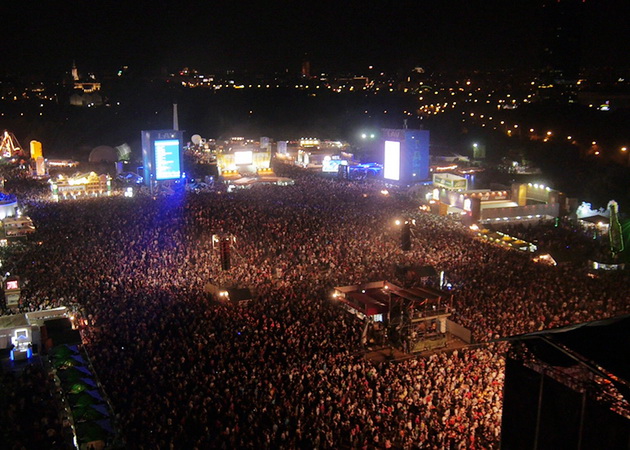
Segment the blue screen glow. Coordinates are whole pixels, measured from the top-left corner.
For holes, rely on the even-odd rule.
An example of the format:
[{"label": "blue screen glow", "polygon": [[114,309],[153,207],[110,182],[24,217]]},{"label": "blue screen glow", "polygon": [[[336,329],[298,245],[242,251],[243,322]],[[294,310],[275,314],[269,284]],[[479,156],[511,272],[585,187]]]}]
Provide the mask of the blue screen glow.
[{"label": "blue screen glow", "polygon": [[181,177],[180,158],[180,143],[178,139],[170,139],[166,140],[157,140],[154,142],[155,150],[155,174],[156,180],[164,180],[177,179]]}]

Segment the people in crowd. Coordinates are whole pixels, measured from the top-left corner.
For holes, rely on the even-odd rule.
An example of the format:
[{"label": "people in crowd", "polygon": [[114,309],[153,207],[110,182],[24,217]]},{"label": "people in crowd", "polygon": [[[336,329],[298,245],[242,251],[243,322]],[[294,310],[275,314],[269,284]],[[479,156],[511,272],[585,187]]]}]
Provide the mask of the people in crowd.
[{"label": "people in crowd", "polygon": [[68,450],[74,448],[72,441],[72,434],[69,422],[62,417],[59,399],[54,396],[54,383],[41,365],[32,364],[17,372],[4,369],[0,371],[0,440],[3,448],[14,450],[31,449],[51,449]]},{"label": "people in crowd", "polygon": [[[378,185],[299,176],[294,186],[259,186],[231,193],[176,194],[162,197],[110,198],[58,203],[30,202],[28,212],[37,226],[36,242],[7,262],[26,282],[20,307],[25,311],[67,305],[79,314],[85,345],[111,402],[129,448],[368,448],[495,448],[499,445],[504,370],[503,345],[488,343],[498,338],[616,315],[629,311],[625,295],[629,277],[623,272],[592,277],[578,264],[553,267],[534,263],[529,255],[478,240],[467,228],[447,218],[421,213],[410,199],[394,192],[383,196]],[[471,330],[478,347],[380,365],[366,359],[361,337],[364,322],[342,309],[330,295],[333,287],[380,280],[396,280],[396,265],[428,264],[445,273],[451,286],[453,319]],[[215,301],[206,285],[250,287],[255,299],[243,305]],[[400,232],[393,220],[402,216],[415,218],[411,251],[400,250]],[[213,236],[221,232],[234,237],[230,250],[231,268],[224,271]]]}]

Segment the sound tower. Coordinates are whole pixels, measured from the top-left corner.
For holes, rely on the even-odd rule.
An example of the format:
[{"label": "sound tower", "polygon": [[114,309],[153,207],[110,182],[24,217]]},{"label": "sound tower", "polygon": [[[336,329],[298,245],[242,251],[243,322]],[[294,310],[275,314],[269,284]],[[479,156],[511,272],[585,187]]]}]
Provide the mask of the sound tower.
[{"label": "sound tower", "polygon": [[402,226],[401,230],[400,245],[402,250],[405,251],[409,251],[411,248],[411,233],[410,224],[406,221]]},{"label": "sound tower", "polygon": [[222,270],[226,271],[230,270],[231,265],[230,256],[230,245],[231,245],[229,237],[222,237],[219,246],[220,254],[220,258]]}]

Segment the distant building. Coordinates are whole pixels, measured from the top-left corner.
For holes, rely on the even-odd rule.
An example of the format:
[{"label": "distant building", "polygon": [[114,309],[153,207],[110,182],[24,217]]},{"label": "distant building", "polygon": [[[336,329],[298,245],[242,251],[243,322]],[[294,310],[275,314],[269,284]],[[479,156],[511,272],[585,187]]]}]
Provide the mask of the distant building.
[{"label": "distant building", "polygon": [[87,107],[99,106],[103,104],[103,100],[99,92],[101,89],[101,83],[97,81],[95,76],[91,74],[85,79],[81,78],[75,62],[73,62],[73,66],[71,70],[71,79],[66,80],[65,84],[72,87],[73,93],[70,97],[69,100],[70,105],[74,106]]},{"label": "distant building", "polygon": [[95,92],[93,93],[86,93],[76,92],[70,96],[70,105],[75,106],[86,107],[99,106],[103,104],[103,100],[101,95]]}]

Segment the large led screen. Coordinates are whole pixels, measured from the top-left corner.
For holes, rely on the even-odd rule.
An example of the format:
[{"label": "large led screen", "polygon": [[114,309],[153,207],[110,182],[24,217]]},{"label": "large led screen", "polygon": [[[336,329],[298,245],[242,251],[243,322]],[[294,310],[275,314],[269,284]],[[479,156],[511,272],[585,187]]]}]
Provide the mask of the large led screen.
[{"label": "large led screen", "polygon": [[234,157],[235,165],[249,165],[253,164],[253,152],[251,151],[236,151],[238,152],[234,152]]},{"label": "large led screen", "polygon": [[384,146],[384,168],[383,175],[385,179],[399,181],[400,179],[401,148],[401,143],[396,141],[385,141]]},{"label": "large led screen", "polygon": [[181,177],[180,158],[180,141],[177,139],[168,139],[164,140],[157,140],[154,142],[155,154],[155,180],[166,180],[177,179]]},{"label": "large led screen", "polygon": [[342,161],[343,160],[326,158],[323,160],[322,167],[322,172],[327,173],[338,173],[339,169],[339,165],[341,165]]}]

